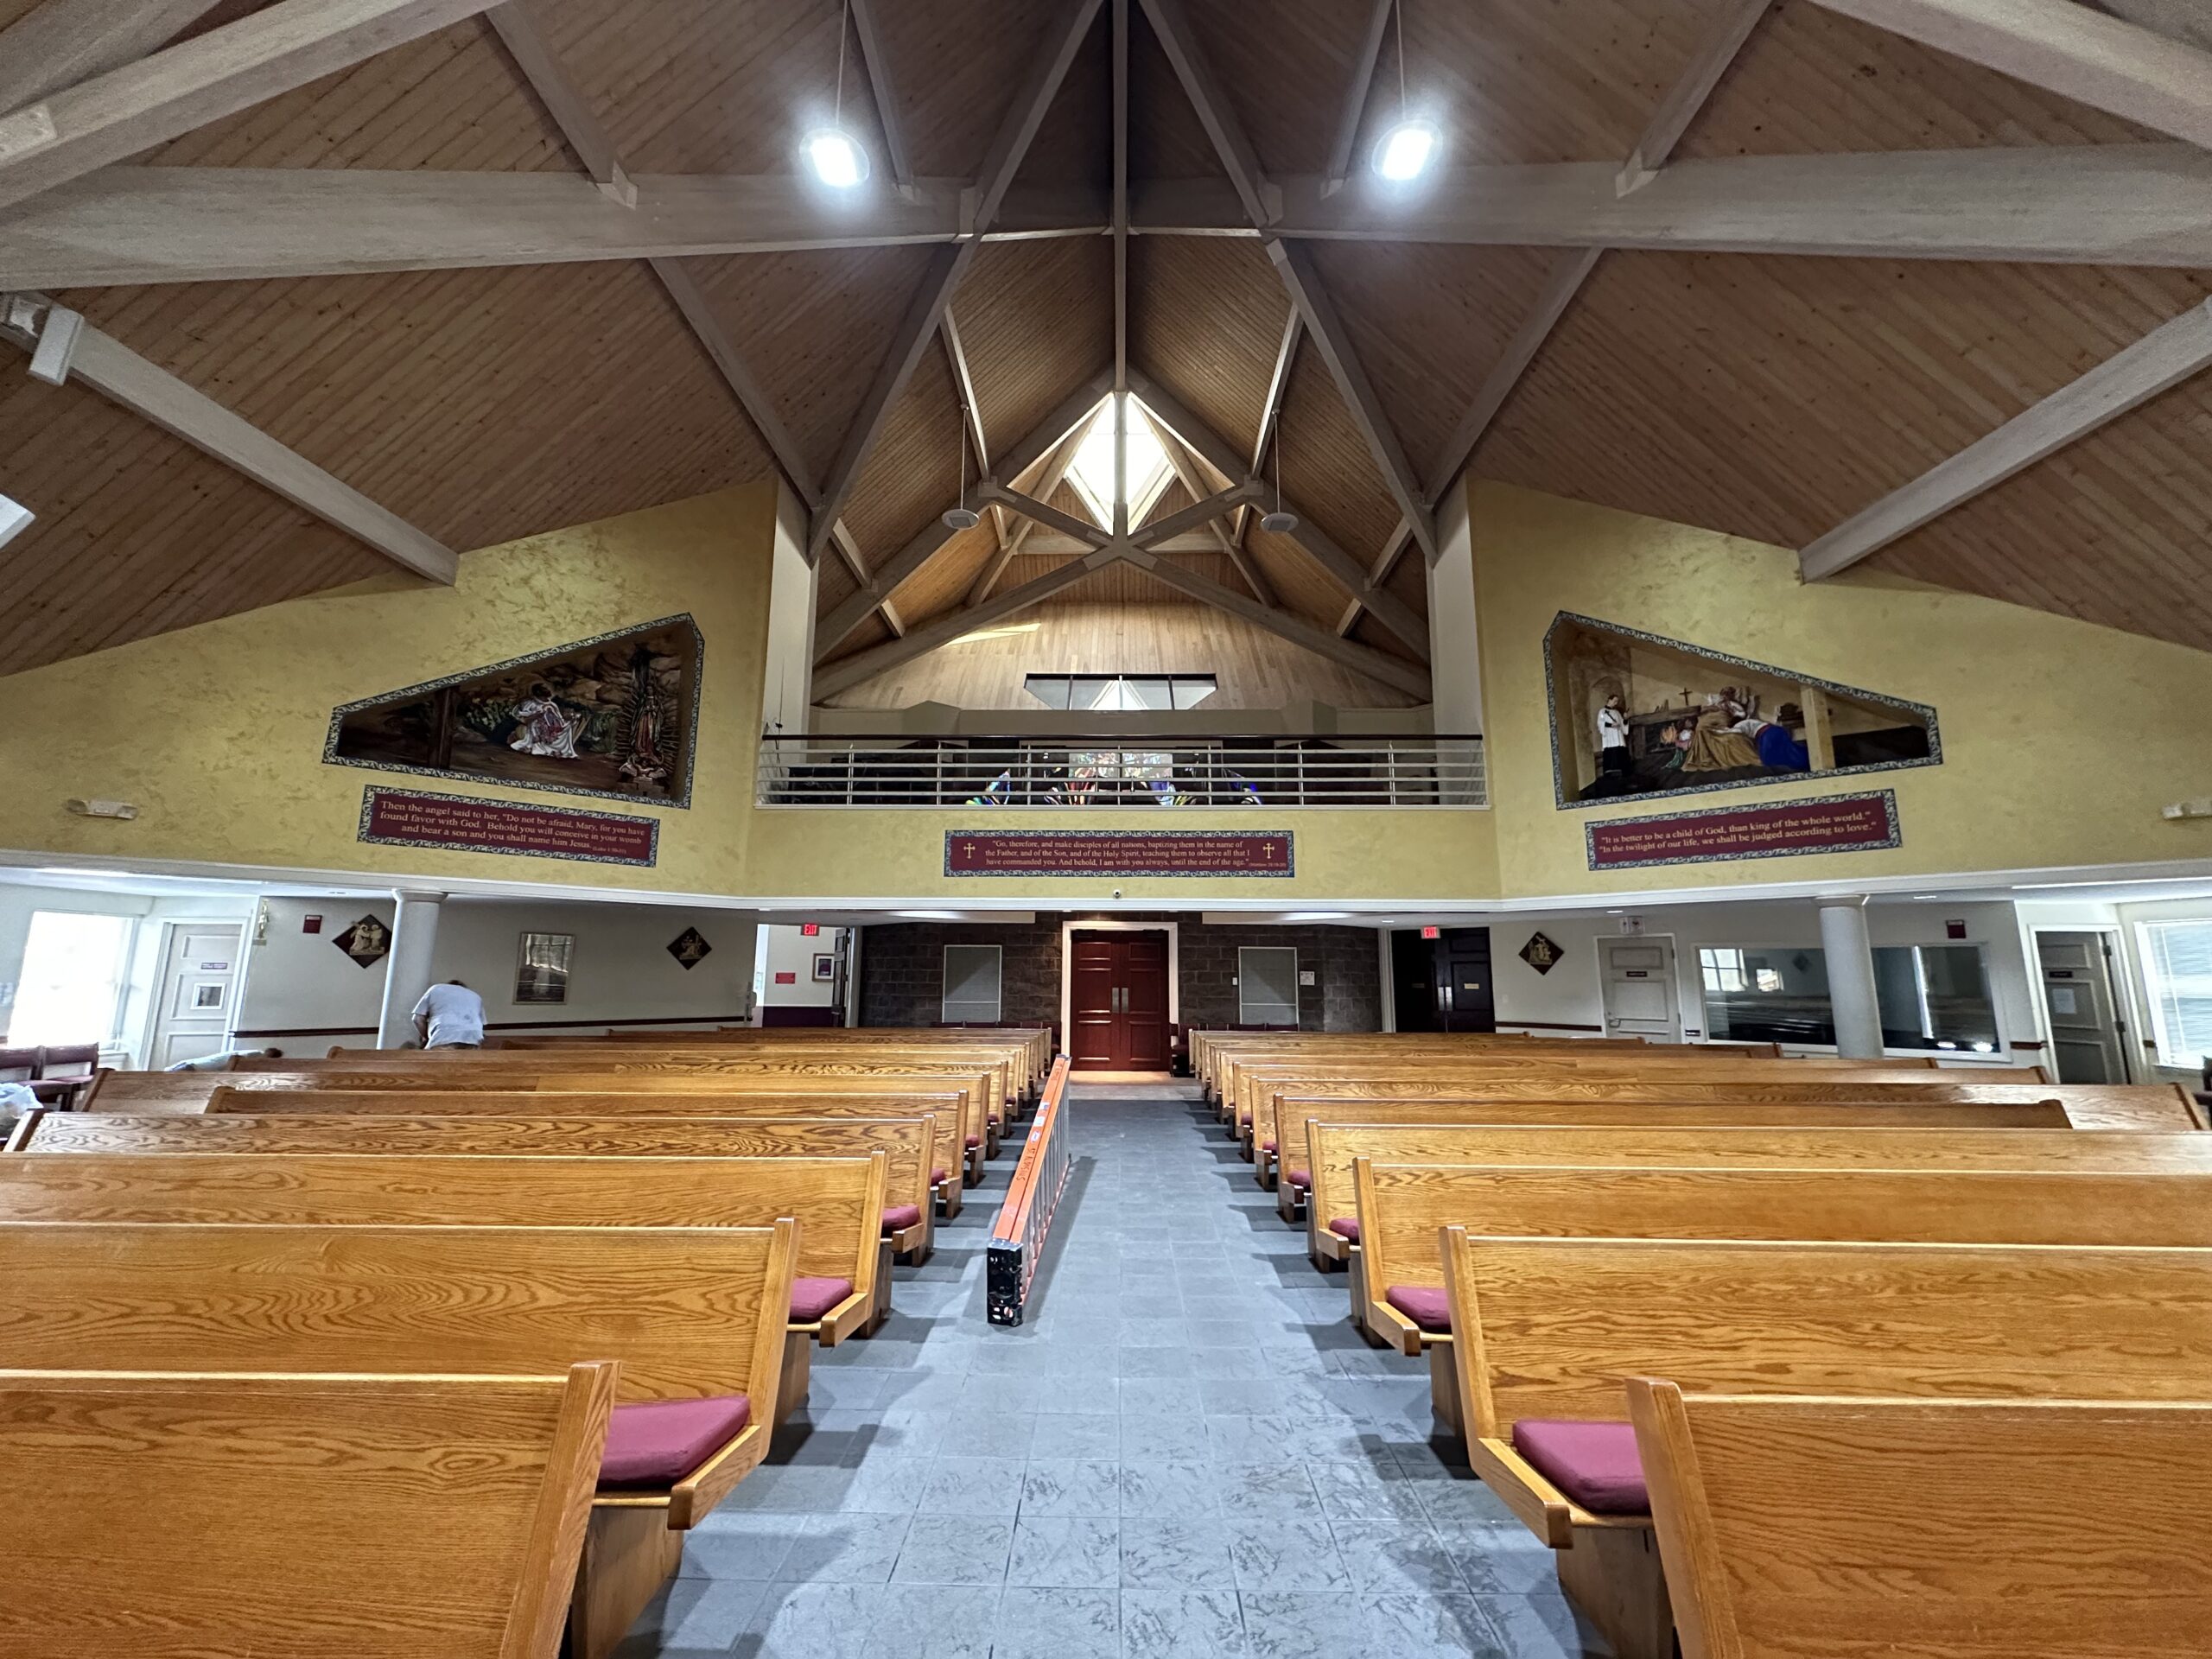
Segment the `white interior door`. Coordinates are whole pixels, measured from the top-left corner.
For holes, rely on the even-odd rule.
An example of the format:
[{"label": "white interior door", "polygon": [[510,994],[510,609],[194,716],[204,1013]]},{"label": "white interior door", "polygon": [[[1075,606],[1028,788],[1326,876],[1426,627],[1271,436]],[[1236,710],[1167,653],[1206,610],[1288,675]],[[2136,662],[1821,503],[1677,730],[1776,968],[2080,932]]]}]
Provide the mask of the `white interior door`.
[{"label": "white interior door", "polygon": [[233,1000],[238,978],[242,931],[238,924],[173,924],[159,985],[156,1021],[147,1064],[154,1070],[224,1050],[234,1022]]},{"label": "white interior door", "polygon": [[2056,1069],[2061,1083],[2113,1085],[2129,1082],[2126,1049],[2126,1023],[2119,1010],[2111,973],[2112,950],[2104,935],[2094,931],[2038,933],[2036,938]]},{"label": "white interior door", "polygon": [[1600,941],[1605,1020],[1608,1036],[1643,1038],[1651,1041],[1677,1043],[1681,1041],[1673,944],[1670,938],[1640,937]]}]

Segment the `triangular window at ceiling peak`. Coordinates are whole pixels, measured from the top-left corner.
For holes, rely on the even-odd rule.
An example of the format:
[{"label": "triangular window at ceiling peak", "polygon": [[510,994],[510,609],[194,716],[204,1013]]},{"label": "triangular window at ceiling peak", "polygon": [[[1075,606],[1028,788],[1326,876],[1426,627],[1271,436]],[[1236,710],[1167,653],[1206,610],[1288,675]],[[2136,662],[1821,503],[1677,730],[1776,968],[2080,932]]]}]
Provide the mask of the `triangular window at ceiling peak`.
[{"label": "triangular window at ceiling peak", "polygon": [[[1109,531],[1113,526],[1116,484],[1116,424],[1110,395],[1090,423],[1066,476],[1095,521]],[[1171,461],[1141,404],[1131,396],[1126,418],[1128,523],[1132,528],[1142,523],[1174,475]]]}]

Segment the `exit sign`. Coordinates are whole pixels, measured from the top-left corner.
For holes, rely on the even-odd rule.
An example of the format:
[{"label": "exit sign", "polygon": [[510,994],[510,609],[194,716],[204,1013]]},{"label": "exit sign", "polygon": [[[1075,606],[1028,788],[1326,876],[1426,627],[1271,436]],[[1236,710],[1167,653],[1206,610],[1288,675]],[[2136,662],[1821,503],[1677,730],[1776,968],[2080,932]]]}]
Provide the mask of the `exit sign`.
[{"label": "exit sign", "polygon": [[1421,929],[1421,937],[1425,940],[1435,940],[1440,938],[1440,928],[1436,925],[1426,925]]},{"label": "exit sign", "polygon": [[802,924],[799,930],[803,937],[818,937],[820,931],[819,924]]}]

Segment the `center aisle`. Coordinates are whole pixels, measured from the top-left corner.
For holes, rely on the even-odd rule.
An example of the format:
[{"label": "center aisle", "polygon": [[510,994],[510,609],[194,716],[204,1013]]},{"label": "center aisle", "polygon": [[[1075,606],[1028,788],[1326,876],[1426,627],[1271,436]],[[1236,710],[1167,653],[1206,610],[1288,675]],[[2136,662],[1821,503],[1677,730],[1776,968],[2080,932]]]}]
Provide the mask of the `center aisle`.
[{"label": "center aisle", "polygon": [[896,1313],[876,1335],[816,1353],[809,1406],[782,1430],[769,1459],[688,1539],[683,1575],[643,1617],[619,1659],[1170,1659],[1480,1656],[1547,1659],[1605,1652],[1557,1596],[1550,1555],[1429,1433],[1427,1365],[1369,1347],[1349,1324],[1344,1277],[1318,1273],[1190,1084],[1112,1084],[1070,1090],[1075,1169],[1025,1325],[995,1329],[985,1322],[984,1242],[1014,1161],[1011,1145],[921,1268],[896,1270]]}]

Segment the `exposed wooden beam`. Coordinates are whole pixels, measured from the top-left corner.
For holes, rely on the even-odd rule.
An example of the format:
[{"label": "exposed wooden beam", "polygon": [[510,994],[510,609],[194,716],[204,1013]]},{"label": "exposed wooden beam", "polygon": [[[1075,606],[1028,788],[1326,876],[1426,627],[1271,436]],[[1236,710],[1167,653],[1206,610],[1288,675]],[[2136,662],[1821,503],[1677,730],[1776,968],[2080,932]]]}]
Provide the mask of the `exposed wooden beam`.
[{"label": "exposed wooden beam", "polygon": [[1115,391],[1118,395],[1127,391],[1129,321],[1128,248],[1129,238],[1129,29],[1128,0],[1111,0],[1112,109],[1112,239],[1115,358]]},{"label": "exposed wooden beam", "polygon": [[[979,474],[988,473],[990,466],[988,442],[966,351],[953,310],[949,305],[941,321],[939,333],[954,379],[967,435]],[[986,515],[992,526],[995,542],[1002,548],[1007,537],[1007,516],[1002,509],[993,505]]]},{"label": "exposed wooden beam", "polygon": [[[837,550],[858,584],[863,587],[869,586],[872,579],[865,557],[844,521],[840,519],[833,530],[832,544]],[[885,611],[887,620],[891,618],[887,607]]]},{"label": "exposed wooden beam", "polygon": [[[1034,551],[1033,533],[1038,527],[1033,520],[1015,516],[1004,542],[980,571],[968,592],[967,603],[978,604],[987,598],[1013,558],[1025,550]],[[1087,423],[1065,439],[1061,447],[1048,460],[1032,493],[1042,499],[1049,497],[1059,486],[1072,461],[1087,429]],[[1090,543],[1063,537],[1065,552],[1088,553]]]},{"label": "exposed wooden beam", "polygon": [[1021,516],[1046,527],[1096,547],[1105,547],[1115,539],[1109,531],[1029,496],[991,480],[986,480],[978,487],[979,499],[999,502]]},{"label": "exposed wooden beam", "polygon": [[[1624,198],[1611,162],[1457,168],[1415,203],[1382,199],[1360,175],[1327,200],[1319,176],[1284,180],[1283,234],[1316,239],[2194,268],[2212,268],[2212,158],[2188,145],[2157,143],[1680,160]],[[633,175],[640,205],[626,211],[584,180],[555,174],[112,166],[0,215],[0,287],[47,289],[232,280],[950,242],[962,233],[961,181],[924,180],[925,203],[907,204],[887,190],[846,204],[826,203],[793,176]],[[1132,234],[1256,237],[1224,181],[1134,181]],[[1023,188],[985,238],[1108,234],[1106,195],[1078,188]]]},{"label": "exposed wooden beam", "polygon": [[938,519],[932,519],[870,577],[861,581],[857,589],[817,620],[814,643],[817,658],[830,651],[873,613],[883,607],[898,588],[918,570],[951,540],[956,532]]},{"label": "exposed wooden beam", "polygon": [[2207,13],[2198,0],[2090,0],[2097,8],[2125,21],[2205,49],[2212,50],[2212,14]]},{"label": "exposed wooden beam", "polygon": [[1212,523],[1261,493],[1263,486],[1256,480],[1247,480],[1133,531],[1129,538],[1133,545],[1141,549],[1150,549],[1203,524]]},{"label": "exposed wooden beam", "polygon": [[[1260,602],[1271,607],[1280,602],[1271,586],[1236,537],[1217,519],[1209,521],[1205,528],[1214,549],[1224,555]],[[1191,452],[1168,427],[1146,410],[1145,416],[1185,489],[1196,500],[1210,493],[1211,485],[1199,474]],[[1240,527],[1247,508],[1237,510]],[[1154,543],[1155,550],[1168,550],[1162,543]]]},{"label": "exposed wooden beam", "polygon": [[1670,86],[1624,164],[1616,188],[1624,194],[1649,182],[1659,169],[1669,162],[1677,145],[1708,101],[1775,0],[1730,0],[1712,22],[1685,70]]},{"label": "exposed wooden beam", "polygon": [[1899,490],[1878,501],[1802,550],[1801,575],[1807,582],[1834,575],[2212,365],[2212,302],[2204,302],[2174,319]]},{"label": "exposed wooden beam", "polygon": [[1439,497],[1449,487],[1521,381],[1602,257],[1603,249],[1573,250],[1559,257],[1535,305],[1510,337],[1461,420],[1428,472]]},{"label": "exposed wooden beam", "polygon": [[45,190],[488,9],[493,0],[280,0],[264,10],[58,92],[0,119],[0,208],[20,202]]},{"label": "exposed wooden beam", "polygon": [[609,135],[565,71],[553,50],[531,0],[503,0],[485,13],[488,22],[601,192],[622,207],[635,208],[638,193]]},{"label": "exposed wooden beam", "polygon": [[832,524],[847,505],[873,446],[918,362],[977,246],[975,238],[989,230],[1039,125],[1103,0],[1075,0],[1054,51],[1038,62],[998,129],[978,182],[977,197],[968,234],[955,245],[936,250],[824,484],[809,535],[807,557],[812,563],[828,539]]},{"label": "exposed wooden beam", "polygon": [[[1411,526],[1402,518],[1395,527],[1383,549],[1370,568],[1366,578],[1366,589],[1381,589],[1389,579],[1406,549],[1412,544]],[[1340,617],[1337,630],[1339,636],[1348,636],[1366,607],[1362,599],[1355,595]]]},{"label": "exposed wooden beam", "polygon": [[896,190],[912,200],[918,188],[904,134],[903,120],[896,101],[895,89],[875,10],[875,0],[849,0],[853,22]]},{"label": "exposed wooden beam", "polygon": [[869,678],[950,643],[973,631],[991,626],[1031,608],[1116,560],[1118,554],[1104,550],[1043,574],[977,605],[966,606],[912,628],[903,637],[815,670],[812,692],[817,700],[838,694]]},{"label": "exposed wooden beam", "polygon": [[1143,9],[1160,44],[1223,164],[1250,226],[1264,226],[1274,217],[1274,207],[1266,179],[1247,135],[1234,115],[1224,86],[1213,70],[1179,0],[1142,0]]},{"label": "exposed wooden beam", "polygon": [[1824,7],[2203,148],[2212,148],[2212,54],[2067,0],[1815,0]]},{"label": "exposed wooden beam", "polygon": [[[1255,478],[1264,474],[1268,451],[1294,364],[1298,344],[1303,331],[1303,316],[1294,303],[1290,306],[1263,403],[1249,470]],[[1235,528],[1235,538],[1241,547],[1253,514],[1249,507],[1239,512]]]},{"label": "exposed wooden beam", "polygon": [[1288,610],[1264,607],[1247,596],[1173,562],[1140,554],[1132,559],[1156,580],[1217,609],[1238,617],[1298,645],[1411,695],[1426,698],[1432,695],[1430,678],[1426,670],[1369,646],[1349,641]]},{"label": "exposed wooden beam", "polygon": [[[1359,562],[1334,542],[1295,502],[1285,496],[1285,505],[1300,521],[1291,537],[1351,595],[1361,599],[1390,632],[1427,660],[1429,649],[1427,630],[1417,615],[1394,596],[1374,588]],[[1237,451],[1177,399],[1147,376],[1133,369],[1131,381],[1133,393],[1173,434],[1224,476],[1235,480],[1243,463]]]},{"label": "exposed wooden beam", "polygon": [[0,32],[0,112],[12,112],[50,94],[94,78],[154,53],[213,7],[216,0],[47,0]]},{"label": "exposed wooden beam", "polygon": [[[1114,378],[1110,368],[1083,384],[1010,450],[999,458],[999,474],[1009,484],[1015,483],[1041,460],[1047,461],[1031,493],[1047,499],[1059,486],[1100,404],[1111,390]],[[1013,557],[1020,550],[1034,526],[1032,520],[1017,517],[1000,550],[986,563],[969,590],[968,603],[976,605],[987,597]]]},{"label": "exposed wooden beam", "polygon": [[[454,552],[245,420],[87,322],[79,327],[67,365],[68,378],[90,388],[414,573],[449,586],[458,569]],[[41,308],[24,296],[0,301],[0,333],[29,353],[35,349],[36,334],[31,324]]]},{"label": "exposed wooden beam", "polygon": [[1396,0],[1371,0],[1369,20],[1353,64],[1353,72],[1325,175],[1324,194],[1332,194],[1343,188],[1351,173],[1358,132]]}]

